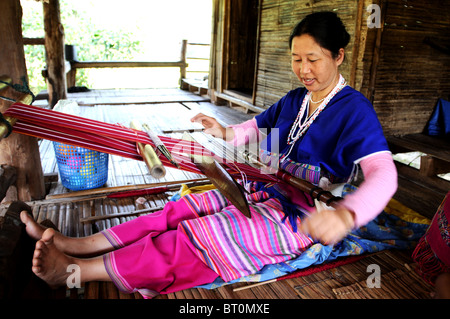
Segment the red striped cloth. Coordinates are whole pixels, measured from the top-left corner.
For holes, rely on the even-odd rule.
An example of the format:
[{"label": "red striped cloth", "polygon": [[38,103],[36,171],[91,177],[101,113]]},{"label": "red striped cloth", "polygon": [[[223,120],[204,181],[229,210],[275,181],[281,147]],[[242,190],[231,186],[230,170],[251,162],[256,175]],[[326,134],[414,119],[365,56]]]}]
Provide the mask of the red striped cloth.
[{"label": "red striped cloth", "polygon": [[[18,103],[14,103],[3,114],[18,119],[13,128],[13,132],[32,136],[57,142],[64,143],[136,160],[142,160],[136,145],[138,142],[150,145],[155,148],[155,144],[145,132],[133,129],[117,124],[112,124],[29,105]],[[203,174],[192,161],[189,155],[203,155],[212,156],[223,165],[226,170],[234,177],[239,178],[245,174],[245,178],[255,181],[277,182],[278,178],[272,175],[262,174],[259,170],[244,163],[233,162],[231,163],[213,153],[198,143],[162,136],[158,136],[171,153],[173,157],[180,165],[181,169],[199,174]],[[168,167],[176,167],[160,154],[159,155],[161,162]]]}]

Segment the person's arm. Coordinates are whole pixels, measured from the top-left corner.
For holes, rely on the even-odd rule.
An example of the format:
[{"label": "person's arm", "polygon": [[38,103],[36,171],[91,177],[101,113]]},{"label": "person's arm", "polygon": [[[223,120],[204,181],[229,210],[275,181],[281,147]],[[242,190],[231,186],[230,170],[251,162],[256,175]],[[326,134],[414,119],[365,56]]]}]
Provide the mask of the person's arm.
[{"label": "person's arm", "polygon": [[365,179],[359,188],[353,193],[346,196],[340,203],[339,207],[335,210],[325,210],[314,213],[303,221],[300,227],[301,231],[326,244],[335,243],[341,240],[353,229],[364,225],[376,217],[386,206],[389,201],[395,193],[398,185],[397,176],[397,171],[392,156],[389,152],[383,152],[375,154],[364,159],[360,163]]},{"label": "person's arm", "polygon": [[200,113],[191,119],[192,122],[197,122],[203,125],[205,128],[204,132],[213,135],[214,137],[221,138],[230,143],[236,146],[247,144],[259,141],[260,137],[260,133],[258,128],[256,119],[254,118],[239,124],[235,124],[224,127],[215,119],[209,116]]},{"label": "person's arm", "polygon": [[227,128],[233,129],[234,136],[233,139],[226,141],[236,146],[238,146],[253,143],[259,142],[261,139],[261,134],[258,127],[257,122],[255,118],[244,122],[240,124],[233,125],[229,125]]},{"label": "person's arm", "polygon": [[387,152],[384,152],[375,154],[364,159],[360,163],[364,176],[365,180],[357,190],[352,194],[347,195],[343,200],[341,204],[351,211],[355,212],[355,227],[363,226],[375,218],[386,206],[396,191],[398,186],[397,171],[391,153]]}]

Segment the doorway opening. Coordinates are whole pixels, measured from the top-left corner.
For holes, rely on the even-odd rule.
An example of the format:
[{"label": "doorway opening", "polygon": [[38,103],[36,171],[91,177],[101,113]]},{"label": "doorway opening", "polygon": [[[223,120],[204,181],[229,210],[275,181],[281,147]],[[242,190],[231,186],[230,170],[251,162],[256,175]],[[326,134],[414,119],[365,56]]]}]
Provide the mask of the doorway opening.
[{"label": "doorway opening", "polygon": [[235,0],[230,1],[227,9],[228,13],[227,15],[228,19],[225,29],[226,39],[224,56],[225,54],[224,64],[223,93],[253,104],[254,100],[256,66],[257,56],[258,36],[259,14],[260,11],[259,0],[249,0],[247,1]]}]

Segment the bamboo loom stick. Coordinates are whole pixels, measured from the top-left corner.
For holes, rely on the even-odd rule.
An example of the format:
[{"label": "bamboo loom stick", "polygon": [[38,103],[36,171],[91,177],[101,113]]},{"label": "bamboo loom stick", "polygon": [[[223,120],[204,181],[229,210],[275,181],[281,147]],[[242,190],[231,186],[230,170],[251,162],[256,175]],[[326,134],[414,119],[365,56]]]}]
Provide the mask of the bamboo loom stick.
[{"label": "bamboo loom stick", "polygon": [[149,188],[159,187],[166,186],[173,188],[179,187],[183,184],[192,185],[198,185],[210,182],[208,178],[201,178],[202,179],[177,180],[179,181],[164,182],[148,184],[133,185],[129,185],[112,187],[99,188],[95,189],[78,191],[67,193],[48,195],[47,194],[46,199],[60,199],[74,197],[81,197],[97,195],[105,196],[109,194],[123,191],[138,190]]},{"label": "bamboo loom stick", "polygon": [[[150,145],[137,142],[137,144],[140,154],[143,158],[148,168],[151,175],[156,178],[159,179],[165,176],[166,171],[162,163],[152,146]],[[131,121],[130,127],[136,130],[141,130],[141,125],[136,121]]]},{"label": "bamboo loom stick", "polygon": [[156,211],[161,210],[165,207],[163,206],[156,206],[158,207],[153,207],[134,211],[126,213],[118,213],[106,215],[98,216],[94,216],[80,219],[81,223],[86,223],[94,221],[103,220],[113,218],[125,217],[129,216],[138,215],[144,213]]},{"label": "bamboo loom stick", "polygon": [[174,160],[171,153],[160,139],[157,134],[153,132],[149,126],[145,123],[142,126],[143,128],[146,132],[155,145],[156,149],[160,151],[162,155],[166,157],[166,159],[170,161],[174,166],[180,169],[180,165]]},{"label": "bamboo loom stick", "polygon": [[244,286],[236,288],[233,289],[233,292],[235,292],[239,291],[253,288],[259,286],[275,282],[278,280],[276,279],[273,279],[269,280],[257,283]]}]

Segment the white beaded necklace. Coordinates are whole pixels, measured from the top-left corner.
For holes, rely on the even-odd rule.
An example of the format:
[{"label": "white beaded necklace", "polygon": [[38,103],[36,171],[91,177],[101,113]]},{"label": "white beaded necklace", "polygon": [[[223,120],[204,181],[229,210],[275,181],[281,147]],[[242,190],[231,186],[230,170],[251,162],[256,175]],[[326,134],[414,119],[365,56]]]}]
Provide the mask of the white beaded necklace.
[{"label": "white beaded necklace", "polygon": [[307,130],[320,113],[323,111],[331,99],[341,90],[348,84],[340,73],[338,83],[328,95],[324,99],[320,100],[323,101],[310,117],[305,120],[304,123],[301,123],[302,119],[309,108],[309,103],[311,98],[312,92],[308,91],[302,103],[301,107],[297,116],[292,126],[287,139],[287,144],[291,146],[287,154],[283,155],[281,161],[285,160],[292,150],[295,143]]},{"label": "white beaded necklace", "polygon": [[323,101],[326,97],[323,98],[317,101],[314,101],[312,98],[312,94],[311,94],[309,99],[310,101],[311,102],[315,104],[317,104]]}]

